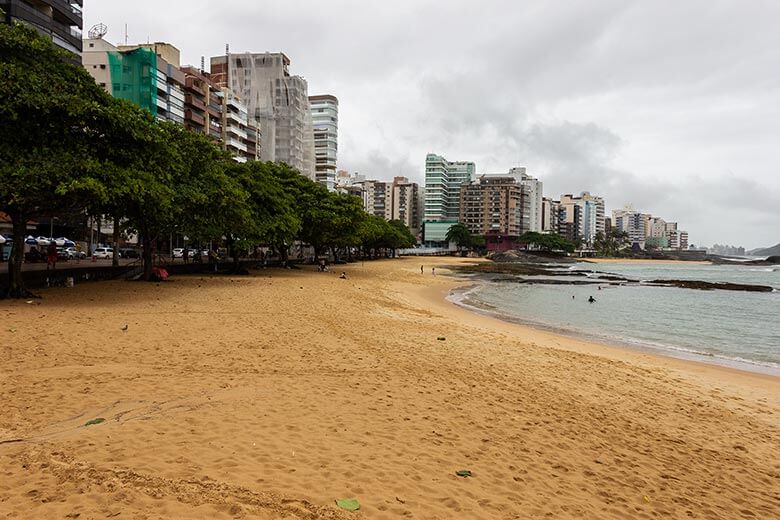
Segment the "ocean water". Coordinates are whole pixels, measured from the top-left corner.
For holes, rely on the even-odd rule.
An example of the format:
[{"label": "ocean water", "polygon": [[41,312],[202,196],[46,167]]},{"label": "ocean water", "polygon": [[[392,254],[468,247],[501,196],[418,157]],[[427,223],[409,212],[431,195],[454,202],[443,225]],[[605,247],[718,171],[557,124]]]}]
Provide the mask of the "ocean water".
[{"label": "ocean water", "polygon": [[[450,298],[456,303],[506,319],[611,343],[684,358],[726,365],[780,376],[780,290],[770,293],[716,290],[700,290],[650,286],[634,283],[617,286],[604,283],[591,285],[567,285],[523,284],[510,281],[482,281],[464,290],[453,293]],[[722,266],[675,264],[580,264],[561,267],[572,271],[589,270],[618,275],[634,280],[678,279],[765,285],[780,289],[780,266]],[[574,277],[537,276],[525,279],[545,279],[586,280],[598,275],[584,273]],[[590,295],[596,299],[595,303],[587,302]]]}]

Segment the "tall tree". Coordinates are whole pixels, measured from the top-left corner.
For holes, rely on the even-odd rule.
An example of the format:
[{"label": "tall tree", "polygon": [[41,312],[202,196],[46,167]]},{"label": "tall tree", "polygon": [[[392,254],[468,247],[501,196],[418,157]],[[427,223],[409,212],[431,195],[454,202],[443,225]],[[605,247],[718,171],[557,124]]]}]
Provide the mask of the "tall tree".
[{"label": "tall tree", "polygon": [[31,28],[18,24],[0,24],[0,146],[0,210],[10,216],[13,227],[13,251],[9,261],[8,295],[19,298],[27,293],[22,277],[22,265],[27,221],[83,206],[86,200],[103,197],[105,193],[96,175],[97,169],[92,147],[106,116],[105,108],[110,102],[109,96],[84,69],[69,63],[69,56]]}]

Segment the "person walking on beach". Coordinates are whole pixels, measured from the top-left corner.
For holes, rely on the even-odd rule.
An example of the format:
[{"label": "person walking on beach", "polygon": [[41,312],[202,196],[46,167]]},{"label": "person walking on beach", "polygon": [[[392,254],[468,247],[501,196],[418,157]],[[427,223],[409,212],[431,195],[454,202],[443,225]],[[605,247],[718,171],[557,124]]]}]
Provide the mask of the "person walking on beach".
[{"label": "person walking on beach", "polygon": [[47,271],[50,265],[54,269],[56,269],[57,255],[57,248],[56,243],[52,240],[49,244],[47,248]]},{"label": "person walking on beach", "polygon": [[437,275],[435,273],[435,267],[432,267],[431,270],[433,276]]},{"label": "person walking on beach", "polygon": [[424,267],[422,264],[420,268],[421,274],[424,274]]},{"label": "person walking on beach", "polygon": [[593,303],[596,302],[596,299],[591,295],[588,300],[589,303]]}]

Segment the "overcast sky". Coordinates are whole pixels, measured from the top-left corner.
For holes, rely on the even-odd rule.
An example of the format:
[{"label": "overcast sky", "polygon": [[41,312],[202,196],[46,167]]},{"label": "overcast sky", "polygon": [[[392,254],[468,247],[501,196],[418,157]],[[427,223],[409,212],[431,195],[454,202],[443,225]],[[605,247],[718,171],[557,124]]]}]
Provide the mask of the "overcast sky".
[{"label": "overcast sky", "polygon": [[780,243],[780,0],[655,0],[651,1],[387,0],[254,0],[85,0],[84,31],[97,22],[109,25],[107,40],[122,44],[127,23],[129,42],[168,41],[181,49],[183,63],[198,65],[201,57],[223,54],[227,42],[232,52],[284,51],[291,59],[291,73],[306,77],[310,94],[334,94],[340,102],[338,167],[383,180],[401,174],[423,183],[425,153],[436,152],[451,160],[474,160],[478,173],[499,173],[519,164],[543,181],[546,197],[587,190],[605,197],[608,211],[628,205],[680,223],[695,244],[729,243],[750,248]]}]

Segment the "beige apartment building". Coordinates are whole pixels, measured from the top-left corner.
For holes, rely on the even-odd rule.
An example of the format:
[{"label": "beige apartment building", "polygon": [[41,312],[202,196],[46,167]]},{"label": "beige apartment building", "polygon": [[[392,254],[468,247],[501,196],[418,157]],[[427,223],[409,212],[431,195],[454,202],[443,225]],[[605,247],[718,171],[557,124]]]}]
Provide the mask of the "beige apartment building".
[{"label": "beige apartment building", "polygon": [[530,203],[527,190],[515,175],[482,175],[476,180],[462,186],[460,193],[460,212],[459,221],[467,226],[472,234],[485,236],[488,249],[497,250],[512,249],[516,244],[519,236],[530,230]]}]

